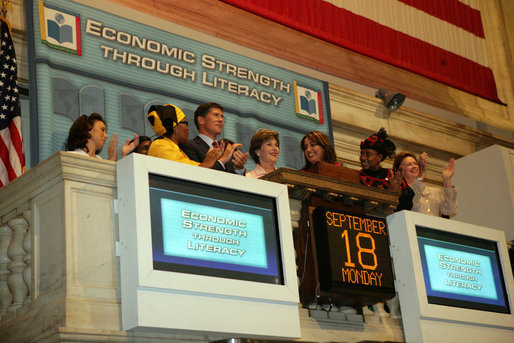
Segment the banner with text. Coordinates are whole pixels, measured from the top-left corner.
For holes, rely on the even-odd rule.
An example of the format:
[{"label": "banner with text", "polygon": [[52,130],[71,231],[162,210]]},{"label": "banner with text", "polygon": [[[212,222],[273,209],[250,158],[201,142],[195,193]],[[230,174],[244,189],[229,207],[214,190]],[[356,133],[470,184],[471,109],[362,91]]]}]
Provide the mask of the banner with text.
[{"label": "banner with text", "polygon": [[[278,131],[281,139],[281,153],[277,165],[298,168],[304,165],[299,143],[305,133],[314,130],[321,131],[332,137],[327,83],[232,52],[159,29],[155,23],[143,24],[89,7],[68,2],[40,1],[34,3],[33,9],[38,113],[40,161],[64,148],[69,128],[75,119],[82,114],[99,113],[106,119],[109,135],[116,132],[122,141],[136,133],[149,136],[155,135],[145,118],[150,105],[173,103],[183,110],[189,122],[193,123],[193,113],[198,105],[205,102],[216,102],[224,106],[226,120],[223,137],[243,143],[243,152],[248,150],[250,138],[257,129],[266,128]],[[196,128],[190,124],[190,139],[196,135]],[[253,162],[249,161],[247,168],[253,168]]]}]

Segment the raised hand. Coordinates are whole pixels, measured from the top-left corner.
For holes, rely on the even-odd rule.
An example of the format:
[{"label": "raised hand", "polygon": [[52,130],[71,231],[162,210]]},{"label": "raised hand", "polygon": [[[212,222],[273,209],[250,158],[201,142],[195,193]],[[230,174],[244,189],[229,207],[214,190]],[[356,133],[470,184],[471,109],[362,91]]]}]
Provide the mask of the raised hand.
[{"label": "raised hand", "polygon": [[418,178],[421,178],[423,181],[426,175],[426,167],[428,163],[429,157],[427,153],[425,152],[423,152],[419,157],[418,168],[419,166],[419,171]]},{"label": "raised hand", "polygon": [[219,150],[220,157],[225,151],[226,145],[227,145],[225,140],[220,140],[219,145],[218,143],[219,148],[216,150]]},{"label": "raised hand", "polygon": [[248,159],[248,152],[246,153],[242,153],[241,151],[237,150],[233,153],[232,161],[234,164],[235,169],[244,169],[244,166]]},{"label": "raised hand", "polygon": [[396,192],[400,190],[402,183],[403,179],[402,175],[402,171],[401,167],[399,171],[393,172],[393,175],[390,181],[390,184],[388,190],[394,192]]},{"label": "raised hand", "polygon": [[126,156],[130,153],[136,149],[139,144],[139,136],[136,134],[134,134],[134,139],[132,143],[130,143],[130,139],[127,139],[124,144],[121,150],[121,158],[125,157]]},{"label": "raised hand", "polygon": [[212,146],[207,152],[204,159],[200,164],[201,167],[212,168],[217,161],[220,155],[220,149],[214,149]]},{"label": "raised hand", "polygon": [[112,161],[117,161],[118,155],[118,138],[117,134],[113,134],[110,140],[108,150],[108,159]]},{"label": "raised hand", "polygon": [[[222,155],[219,159],[224,165],[228,163],[231,160],[236,149],[242,147],[242,144],[238,143],[234,143],[236,144],[226,144]],[[238,168],[241,169],[243,168]]]},{"label": "raised hand", "polygon": [[455,169],[455,160],[452,156],[449,161],[447,165],[443,167],[442,174],[444,182],[444,186],[449,188],[452,187],[451,183],[451,179],[454,173]]}]

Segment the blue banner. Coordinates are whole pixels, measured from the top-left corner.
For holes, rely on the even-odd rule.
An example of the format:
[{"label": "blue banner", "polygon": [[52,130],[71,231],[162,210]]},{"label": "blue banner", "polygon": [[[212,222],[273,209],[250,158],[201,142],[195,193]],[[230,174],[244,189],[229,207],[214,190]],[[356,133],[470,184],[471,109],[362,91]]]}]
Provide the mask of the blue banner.
[{"label": "blue banner", "polygon": [[[319,130],[332,137],[327,83],[222,49],[89,7],[69,2],[41,1],[34,3],[34,38],[37,84],[40,161],[64,147],[69,128],[78,115],[99,112],[106,120],[109,134],[118,133],[121,142],[135,134],[151,136],[155,135],[145,119],[150,105],[172,103],[181,108],[192,124],[194,111],[199,104],[206,102],[217,102],[225,108],[225,123],[223,137],[243,143],[243,152],[248,150],[250,138],[257,129],[267,128],[278,131],[281,139],[281,152],[277,165],[298,168],[303,165],[303,156],[300,149],[300,140],[307,131]],[[190,125],[190,139],[197,134],[195,126]],[[254,163],[249,160],[247,167],[252,170]],[[106,147],[101,155],[107,157]]]}]

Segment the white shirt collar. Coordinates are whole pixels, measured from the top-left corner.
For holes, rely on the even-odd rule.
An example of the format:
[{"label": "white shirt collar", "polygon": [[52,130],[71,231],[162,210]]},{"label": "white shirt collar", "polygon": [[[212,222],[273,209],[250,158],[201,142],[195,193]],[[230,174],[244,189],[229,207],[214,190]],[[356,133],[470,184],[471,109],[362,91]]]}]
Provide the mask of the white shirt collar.
[{"label": "white shirt collar", "polygon": [[198,135],[209,147],[213,145],[212,144],[214,140],[210,137],[204,134],[199,133]]}]

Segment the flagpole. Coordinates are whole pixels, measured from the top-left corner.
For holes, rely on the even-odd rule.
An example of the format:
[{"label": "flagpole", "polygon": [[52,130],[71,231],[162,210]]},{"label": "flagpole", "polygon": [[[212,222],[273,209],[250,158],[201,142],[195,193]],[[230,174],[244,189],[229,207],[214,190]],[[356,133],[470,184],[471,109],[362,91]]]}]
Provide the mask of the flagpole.
[{"label": "flagpole", "polygon": [[11,9],[12,11],[12,6],[11,1],[7,0],[2,0],[1,15],[4,18],[6,18],[6,16],[8,9]]}]

